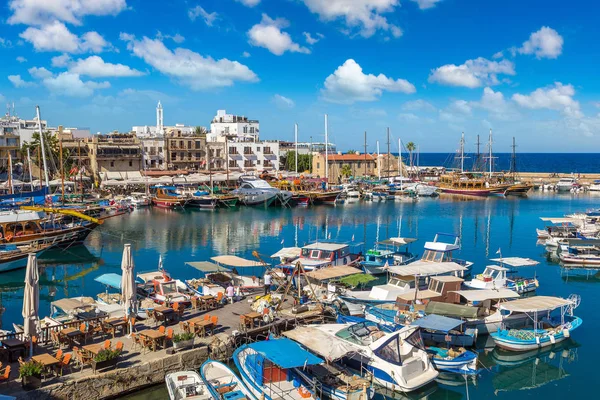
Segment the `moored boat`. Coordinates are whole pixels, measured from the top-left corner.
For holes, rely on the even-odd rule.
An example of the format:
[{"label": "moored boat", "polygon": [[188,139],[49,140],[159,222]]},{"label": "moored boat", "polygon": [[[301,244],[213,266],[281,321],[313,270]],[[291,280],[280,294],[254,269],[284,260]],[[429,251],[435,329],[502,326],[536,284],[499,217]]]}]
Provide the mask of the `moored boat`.
[{"label": "moored boat", "polygon": [[180,371],[167,374],[165,377],[165,381],[170,400],[207,400],[218,399],[208,389],[206,384],[197,371]]},{"label": "moored boat", "polygon": [[156,187],[156,194],[152,198],[152,205],[163,208],[173,208],[182,207],[186,204],[186,200],[176,193],[174,187]]},{"label": "moored boat", "polygon": [[208,359],[200,368],[200,373],[207,385],[214,398],[219,400],[232,399],[237,399],[256,400],[255,396],[234,372],[227,366],[220,362]]}]

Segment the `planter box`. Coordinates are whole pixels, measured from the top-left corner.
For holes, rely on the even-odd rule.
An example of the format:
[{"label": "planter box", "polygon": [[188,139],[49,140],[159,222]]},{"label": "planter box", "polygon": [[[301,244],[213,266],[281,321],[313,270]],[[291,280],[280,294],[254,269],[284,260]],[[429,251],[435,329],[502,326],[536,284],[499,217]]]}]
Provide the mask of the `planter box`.
[{"label": "planter box", "polygon": [[106,369],[107,368],[111,367],[115,367],[118,361],[118,357],[113,359],[105,361],[97,362],[93,359],[91,362],[92,369],[94,373],[98,370]]},{"label": "planter box", "polygon": [[177,342],[173,342],[173,348],[177,350],[181,350],[185,349],[192,348],[194,343],[194,339],[192,338],[193,339]]},{"label": "planter box", "polygon": [[22,380],[22,387],[26,390],[32,390],[41,388],[42,384],[42,380],[40,375],[40,377],[34,376],[25,376],[21,378]]}]

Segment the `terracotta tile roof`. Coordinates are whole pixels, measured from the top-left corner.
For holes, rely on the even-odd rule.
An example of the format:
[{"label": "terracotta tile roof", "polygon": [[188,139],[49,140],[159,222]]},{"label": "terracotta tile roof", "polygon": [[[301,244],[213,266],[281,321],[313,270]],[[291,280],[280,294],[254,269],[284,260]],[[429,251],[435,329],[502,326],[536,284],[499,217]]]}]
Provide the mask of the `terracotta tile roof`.
[{"label": "terracotta tile roof", "polygon": [[364,154],[331,154],[327,157],[329,161],[358,161],[358,162],[367,160],[367,161],[371,161],[376,160],[374,156],[370,154],[366,154],[366,158]]}]

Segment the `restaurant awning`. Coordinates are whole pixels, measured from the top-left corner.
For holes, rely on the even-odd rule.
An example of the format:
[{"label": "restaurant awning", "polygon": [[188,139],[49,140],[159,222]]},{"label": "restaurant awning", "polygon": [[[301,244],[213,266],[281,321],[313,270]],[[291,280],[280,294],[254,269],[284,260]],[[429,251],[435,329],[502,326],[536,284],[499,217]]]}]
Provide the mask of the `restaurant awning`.
[{"label": "restaurant awning", "polygon": [[290,247],[286,248],[284,247],[275,253],[271,255],[271,258],[296,258],[300,256],[302,248],[298,247]]},{"label": "restaurant awning", "polygon": [[305,275],[310,278],[321,281],[333,279],[351,275],[363,273],[360,269],[354,267],[346,266],[333,266],[331,267],[326,267],[314,270],[306,273]]},{"label": "restaurant awning", "polygon": [[396,266],[392,266],[389,268],[389,272],[395,274],[403,276],[416,276],[414,275],[422,276],[439,275],[454,272],[467,270],[468,269],[454,262],[446,262],[436,263],[417,261],[406,265]]},{"label": "restaurant awning", "polygon": [[330,361],[336,360],[356,351],[354,347],[340,339],[314,327],[308,326],[303,326],[281,333],[285,336],[301,344],[308,349]]},{"label": "restaurant awning", "polygon": [[199,262],[186,262],[185,264],[194,268],[204,273],[225,272],[230,272],[230,269],[224,267],[215,263],[207,261],[201,261]]},{"label": "restaurant awning", "polygon": [[446,332],[450,331],[463,324],[463,321],[461,320],[439,315],[431,314],[419,319],[415,320],[412,324],[420,327],[424,329]]},{"label": "restaurant awning", "polygon": [[545,296],[536,296],[507,302],[500,305],[500,309],[512,312],[521,312],[525,313],[532,312],[552,310],[562,307],[572,305],[574,304],[572,300],[557,297]]},{"label": "restaurant awning", "polygon": [[215,256],[210,259],[218,263],[233,267],[253,267],[266,266],[259,262],[242,258],[237,256],[229,255],[222,256]]},{"label": "restaurant awning", "polygon": [[274,364],[285,369],[303,367],[307,365],[314,365],[323,363],[322,359],[301,348],[299,344],[287,338],[275,339],[256,342],[248,345],[249,348],[255,351]]},{"label": "restaurant awning", "polygon": [[118,274],[112,273],[107,273],[109,274],[104,274],[97,277],[94,280],[100,283],[113,288],[120,290],[121,288],[121,284],[122,276]]}]

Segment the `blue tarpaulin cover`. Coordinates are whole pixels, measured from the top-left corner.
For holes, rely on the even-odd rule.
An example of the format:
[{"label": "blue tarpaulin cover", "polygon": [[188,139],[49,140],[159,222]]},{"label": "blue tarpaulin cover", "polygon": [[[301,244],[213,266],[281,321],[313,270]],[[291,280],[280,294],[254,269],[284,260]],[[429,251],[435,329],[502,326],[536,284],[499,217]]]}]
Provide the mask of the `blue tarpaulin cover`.
[{"label": "blue tarpaulin cover", "polygon": [[261,354],[266,359],[270,361],[274,364],[282,368],[293,368],[302,367],[306,365],[312,365],[324,363],[322,359],[301,348],[299,344],[286,338],[276,339],[263,341],[250,344],[248,347]]},{"label": "blue tarpaulin cover", "polygon": [[94,279],[94,280],[98,282],[116,289],[121,289],[121,286],[122,276],[118,274],[112,273],[107,273],[109,274],[105,274],[101,275]]},{"label": "blue tarpaulin cover", "polygon": [[416,320],[411,325],[415,325],[425,329],[447,332],[463,324],[463,321],[456,319],[438,315],[432,314]]}]

